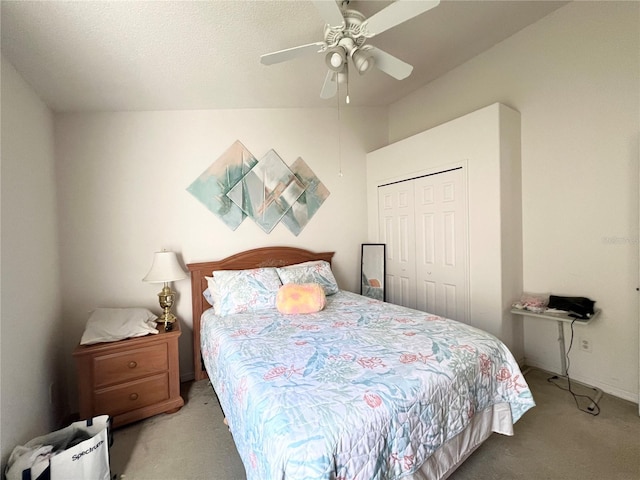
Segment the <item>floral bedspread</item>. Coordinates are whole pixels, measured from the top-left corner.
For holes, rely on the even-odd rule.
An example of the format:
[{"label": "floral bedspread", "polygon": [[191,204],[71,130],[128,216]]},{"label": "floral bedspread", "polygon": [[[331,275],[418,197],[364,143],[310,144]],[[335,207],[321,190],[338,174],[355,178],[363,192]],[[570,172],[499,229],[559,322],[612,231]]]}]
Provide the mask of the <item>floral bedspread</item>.
[{"label": "floral bedspread", "polygon": [[321,312],[302,315],[282,315],[277,310],[217,317],[210,309],[202,318],[202,351],[208,373],[220,401],[249,480],[302,479],[397,479],[415,471],[438,447],[464,429],[475,413],[495,404],[509,402],[514,424],[534,403],[531,393],[515,361],[506,346],[492,335],[461,323],[342,291],[327,298],[327,307]]}]

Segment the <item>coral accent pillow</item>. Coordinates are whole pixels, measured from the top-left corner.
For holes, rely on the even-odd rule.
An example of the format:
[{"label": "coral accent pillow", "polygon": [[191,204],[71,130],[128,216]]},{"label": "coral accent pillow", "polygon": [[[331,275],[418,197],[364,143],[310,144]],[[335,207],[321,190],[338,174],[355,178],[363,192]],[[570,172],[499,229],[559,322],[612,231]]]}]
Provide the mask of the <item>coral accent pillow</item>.
[{"label": "coral accent pillow", "polygon": [[279,311],[284,314],[303,314],[321,311],[326,306],[326,297],[323,288],[317,283],[297,284],[289,283],[284,285],[279,288],[276,298],[276,305]]}]

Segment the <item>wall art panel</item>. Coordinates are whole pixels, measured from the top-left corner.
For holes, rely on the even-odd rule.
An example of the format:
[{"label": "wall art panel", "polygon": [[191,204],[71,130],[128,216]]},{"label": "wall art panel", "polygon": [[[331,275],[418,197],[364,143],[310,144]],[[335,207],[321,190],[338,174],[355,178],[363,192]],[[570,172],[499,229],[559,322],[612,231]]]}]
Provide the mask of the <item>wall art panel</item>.
[{"label": "wall art panel", "polygon": [[238,206],[231,201],[227,194],[259,161],[245,148],[240,141],[236,141],[193,182],[187,189],[190,193],[221,219],[228,226],[234,230],[240,225],[246,216],[245,212]]},{"label": "wall art panel", "polygon": [[290,168],[272,148],[259,161],[244,147],[240,141],[236,142],[208,168],[186,189],[211,211],[220,217],[226,225],[234,231],[247,216],[256,222],[266,233],[270,233],[280,220],[295,236],[299,234],[329,195],[329,191],[300,156]]},{"label": "wall art panel", "polygon": [[292,172],[305,187],[304,192],[286,213],[281,222],[293,233],[297,236],[310,220],[330,194],[326,187],[319,179],[303,159],[299,157],[290,167]]}]

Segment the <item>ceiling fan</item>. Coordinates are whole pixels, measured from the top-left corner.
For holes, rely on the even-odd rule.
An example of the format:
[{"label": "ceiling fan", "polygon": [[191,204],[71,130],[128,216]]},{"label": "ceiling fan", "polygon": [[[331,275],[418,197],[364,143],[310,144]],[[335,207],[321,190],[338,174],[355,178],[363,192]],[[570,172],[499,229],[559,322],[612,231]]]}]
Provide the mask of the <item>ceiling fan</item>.
[{"label": "ceiling fan", "polygon": [[[372,16],[367,18],[357,10],[348,9],[349,0],[342,0],[340,9],[337,2],[332,0],[312,0],[325,22],[323,41],[298,46],[262,55],[261,63],[269,65],[286,61],[312,53],[324,53],[328,71],[320,95],[324,100],[336,95],[339,83],[348,83],[349,60],[356,71],[362,76],[374,67],[399,80],[409,76],[413,69],[411,65],[386,52],[371,45],[365,45],[366,40],[437,6],[441,0],[397,0]],[[349,103],[348,91],[345,102]]]}]

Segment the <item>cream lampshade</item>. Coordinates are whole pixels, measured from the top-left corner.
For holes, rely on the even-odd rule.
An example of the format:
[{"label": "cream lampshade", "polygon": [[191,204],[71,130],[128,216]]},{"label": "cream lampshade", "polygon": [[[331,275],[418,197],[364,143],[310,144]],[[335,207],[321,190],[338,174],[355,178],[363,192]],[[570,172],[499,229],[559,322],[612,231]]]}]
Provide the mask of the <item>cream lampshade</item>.
[{"label": "cream lampshade", "polygon": [[172,324],[176,321],[176,317],[170,312],[175,299],[175,293],[170,289],[169,282],[180,280],[186,278],[186,274],[180,265],[174,252],[164,250],[155,253],[151,268],[147,274],[142,280],[149,283],[165,283],[162,291],[158,293],[159,303],[164,312],[158,321],[165,323],[165,330],[172,330]]}]

